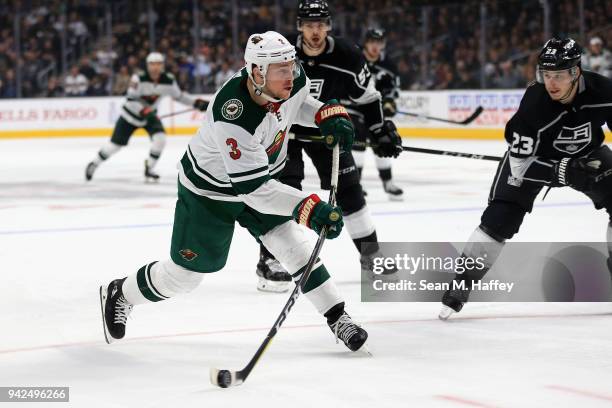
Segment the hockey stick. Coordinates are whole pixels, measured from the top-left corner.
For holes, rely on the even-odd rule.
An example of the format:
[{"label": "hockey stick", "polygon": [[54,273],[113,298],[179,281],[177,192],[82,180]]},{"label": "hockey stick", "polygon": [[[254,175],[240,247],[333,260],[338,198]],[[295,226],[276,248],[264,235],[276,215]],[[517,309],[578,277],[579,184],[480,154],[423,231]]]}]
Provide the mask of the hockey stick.
[{"label": "hockey stick", "polygon": [[[490,161],[494,161],[498,162],[502,160],[502,157],[469,153],[460,152],[443,150],[432,149],[413,147],[406,146],[402,146],[403,151],[408,151],[420,153],[442,155],[447,156],[458,157]],[[370,147],[374,147],[376,146],[366,145]]]},{"label": "hockey stick", "polygon": [[483,106],[478,106],[474,112],[468,117],[462,121],[457,121],[440,118],[434,117],[429,116],[416,113],[401,111],[397,111],[397,113],[410,116],[416,117],[453,124],[460,125],[467,125],[474,121],[483,111]]},{"label": "hockey stick", "polygon": [[[498,162],[502,160],[502,157],[461,152],[413,147],[407,146],[402,146],[402,150],[419,153],[442,155],[447,156],[458,157]],[[290,138],[300,141],[307,142],[322,142],[323,138],[321,135],[296,135],[291,132]],[[361,147],[367,147],[376,148],[377,146],[369,143],[355,142],[352,146]]]},{"label": "hockey stick", "polygon": [[[248,364],[241,370],[236,371],[212,368],[210,370],[210,380],[212,384],[224,388],[240,385],[245,381],[259,360],[282,325],[288,314],[297,300],[315,264],[328,231],[327,227],[324,227],[320,233],[314,249],[303,272],[294,289],[274,324]],[[337,145],[333,148],[332,162],[331,185],[329,200],[329,204],[334,206],[336,201],[336,194],[338,181],[339,165],[339,146]]]},{"label": "hockey stick", "polygon": [[191,112],[199,109],[196,108],[191,108],[187,109],[170,113],[164,115],[158,116],[158,119],[162,119],[185,113]]}]

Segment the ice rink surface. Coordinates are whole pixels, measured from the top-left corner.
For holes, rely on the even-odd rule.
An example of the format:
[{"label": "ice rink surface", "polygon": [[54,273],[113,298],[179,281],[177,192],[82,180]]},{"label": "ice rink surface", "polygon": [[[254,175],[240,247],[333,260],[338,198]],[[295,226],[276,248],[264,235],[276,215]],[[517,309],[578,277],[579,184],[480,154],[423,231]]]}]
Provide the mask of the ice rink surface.
[{"label": "ice rink surface", "polygon": [[[163,181],[154,185],[143,183],[143,161],[148,151],[148,139],[135,137],[129,146],[101,166],[90,184],[84,182],[84,167],[106,140],[95,138],[0,140],[0,378],[0,386],[70,386],[70,403],[52,406],[91,407],[490,407],[612,407],[612,304],[472,303],[446,324],[437,319],[438,303],[360,303],[358,255],[347,233],[325,244],[321,255],[347,300],[347,311],[369,331],[372,356],[350,352],[335,340],[324,321],[303,296],[247,382],[238,388],[217,389],[208,382],[208,367],[240,369],[252,356],[289,295],[258,293],[254,272],[259,249],[247,231],[237,228],[227,266],[220,272],[206,276],[201,286],[188,295],[160,303],[136,307],[128,323],[127,340],[110,345],[104,343],[97,290],[99,285],[134,272],[146,262],[168,258],[175,196],[176,163],[184,151],[188,137],[171,137],[159,165]],[[395,181],[405,190],[405,202],[391,202],[384,196],[371,155],[363,174],[368,201],[381,241],[465,241],[479,222],[496,167],[496,163],[405,152],[394,164]],[[606,213],[595,211],[588,199],[569,189],[556,189],[527,216],[516,241],[605,241]],[[506,146],[500,142],[485,142],[405,139],[403,144],[502,155]],[[304,188],[318,191],[318,183],[310,166]]]}]

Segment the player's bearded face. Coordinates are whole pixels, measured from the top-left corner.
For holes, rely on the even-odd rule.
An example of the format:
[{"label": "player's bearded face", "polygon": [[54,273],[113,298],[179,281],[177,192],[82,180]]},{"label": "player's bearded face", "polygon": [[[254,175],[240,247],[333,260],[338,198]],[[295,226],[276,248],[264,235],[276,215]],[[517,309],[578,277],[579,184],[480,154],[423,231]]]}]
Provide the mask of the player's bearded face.
[{"label": "player's bearded face", "polygon": [[573,78],[569,70],[564,70],[560,71],[542,71],[542,77],[544,81],[545,87],[552,100],[559,100],[566,97],[571,90]]},{"label": "player's bearded face", "polygon": [[325,43],[325,39],[330,28],[328,24],[322,21],[307,21],[303,23],[299,26],[303,36],[303,40],[308,47],[314,49],[318,49],[323,47]]},{"label": "player's bearded face", "polygon": [[293,88],[293,84],[297,68],[295,61],[290,61],[288,62],[269,64],[266,74],[266,87],[272,96],[282,99],[288,99]]}]

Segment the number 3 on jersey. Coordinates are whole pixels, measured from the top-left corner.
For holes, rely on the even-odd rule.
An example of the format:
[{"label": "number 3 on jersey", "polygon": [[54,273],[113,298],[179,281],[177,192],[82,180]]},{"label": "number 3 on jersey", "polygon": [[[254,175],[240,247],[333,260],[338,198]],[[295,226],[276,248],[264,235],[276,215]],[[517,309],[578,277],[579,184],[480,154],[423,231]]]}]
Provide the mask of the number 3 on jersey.
[{"label": "number 3 on jersey", "polygon": [[226,144],[230,147],[230,151],[229,154],[232,159],[235,160],[239,159],[241,156],[241,152],[237,147],[238,143],[237,142],[234,138],[229,138],[226,140]]},{"label": "number 3 on jersey", "polygon": [[526,136],[522,136],[515,132],[513,134],[513,141],[510,150],[513,153],[523,155],[530,155],[533,151],[533,147],[534,141],[532,137]]}]

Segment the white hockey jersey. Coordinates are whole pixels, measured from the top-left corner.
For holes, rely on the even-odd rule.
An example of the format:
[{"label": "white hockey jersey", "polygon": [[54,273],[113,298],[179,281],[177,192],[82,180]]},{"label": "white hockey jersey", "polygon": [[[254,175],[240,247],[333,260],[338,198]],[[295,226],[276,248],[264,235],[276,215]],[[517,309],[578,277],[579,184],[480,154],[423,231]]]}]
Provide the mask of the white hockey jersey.
[{"label": "white hockey jersey", "polygon": [[292,124],[315,127],[315,114],[323,104],[309,95],[310,82],[300,66],[300,75],[295,79],[290,98],[280,104],[258,105],[251,97],[247,88],[247,74],[244,68],[223,85],[214,96],[207,110],[204,124],[190,142],[186,152],[179,164],[179,182],[196,194],[223,201],[242,201],[259,212],[280,215],[290,215],[299,202],[309,194],[283,184],[273,178],[283,170],[286,159],[288,138],[287,133]]},{"label": "white hockey jersey", "polygon": [[173,75],[170,73],[163,72],[157,82],[153,81],[147,72],[139,74],[134,74],[131,79],[129,87],[127,91],[127,99],[122,108],[121,116],[128,122],[133,125],[139,127],[145,126],[146,120],[140,115],[140,111],[147,106],[156,109],[160,101],[162,96],[169,96],[181,103],[192,107],[196,99],[180,89]]}]

